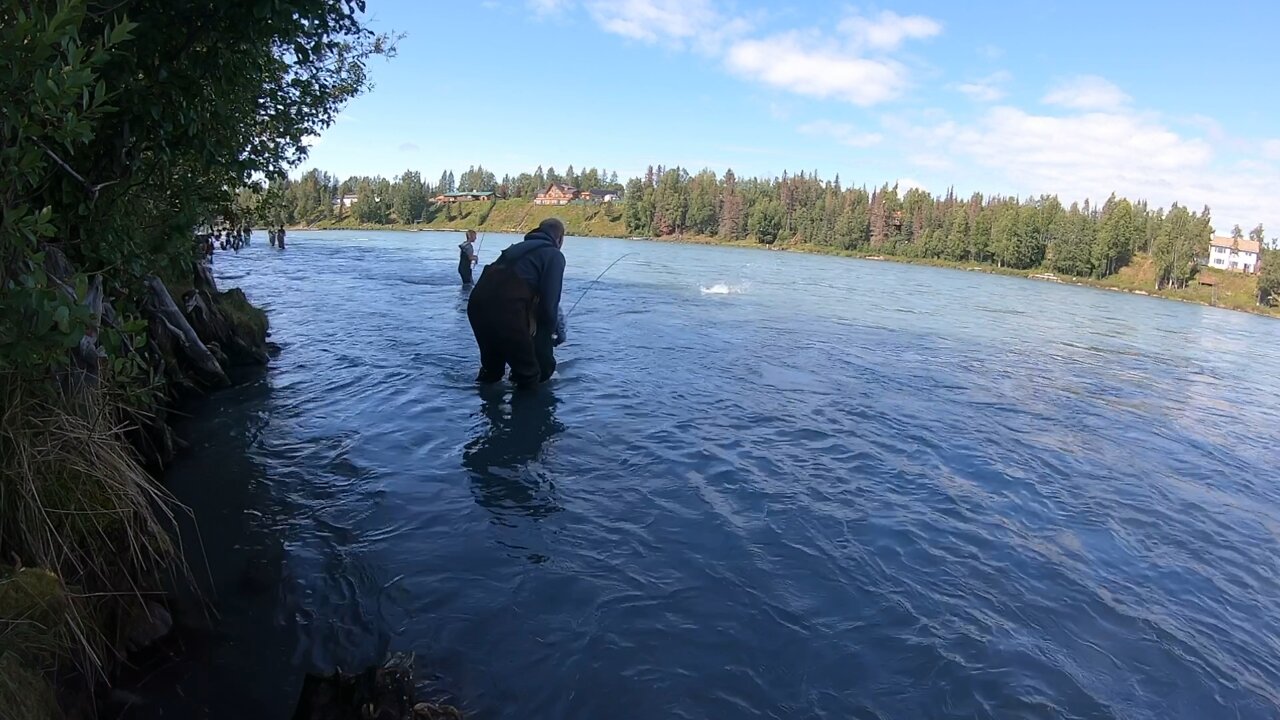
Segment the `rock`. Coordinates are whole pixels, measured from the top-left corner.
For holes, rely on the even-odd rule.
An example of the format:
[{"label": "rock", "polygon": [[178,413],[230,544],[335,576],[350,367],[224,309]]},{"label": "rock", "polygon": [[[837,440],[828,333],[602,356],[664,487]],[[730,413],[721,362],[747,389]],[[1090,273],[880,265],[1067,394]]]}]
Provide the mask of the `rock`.
[{"label": "rock", "polygon": [[463,720],[463,716],[460,710],[448,705],[441,705],[432,703],[420,702],[414,706],[413,711],[415,720]]},{"label": "rock", "polygon": [[151,600],[144,600],[141,608],[125,629],[125,647],[130,652],[135,652],[150,646],[165,636],[172,630],[173,621],[169,611],[158,603]]},{"label": "rock", "polygon": [[293,715],[293,720],[454,720],[463,717],[455,708],[415,701],[413,654],[396,653],[391,655],[383,665],[371,667],[357,674],[347,674],[338,670],[327,676],[308,674],[305,679],[299,700]]}]

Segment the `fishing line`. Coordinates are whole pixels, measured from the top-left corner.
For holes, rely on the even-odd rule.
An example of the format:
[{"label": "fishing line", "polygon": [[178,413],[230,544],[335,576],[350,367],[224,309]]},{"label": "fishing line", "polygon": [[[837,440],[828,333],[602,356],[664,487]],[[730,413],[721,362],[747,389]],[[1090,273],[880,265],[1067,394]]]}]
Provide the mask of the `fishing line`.
[{"label": "fishing line", "polygon": [[586,295],[603,276],[624,258],[636,254],[633,252],[629,252],[624,254],[615,260],[608,266],[594,279],[590,282],[577,299],[566,314],[566,319],[571,316],[577,306]]}]

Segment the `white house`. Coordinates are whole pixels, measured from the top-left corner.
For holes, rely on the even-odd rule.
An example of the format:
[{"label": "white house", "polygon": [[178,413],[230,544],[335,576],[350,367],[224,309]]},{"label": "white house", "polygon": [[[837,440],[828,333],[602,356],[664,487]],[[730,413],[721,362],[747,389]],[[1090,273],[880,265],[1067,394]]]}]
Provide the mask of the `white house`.
[{"label": "white house", "polygon": [[348,195],[344,195],[333,199],[332,204],[334,208],[339,208],[343,210],[350,209],[357,202],[357,195],[352,194]]},{"label": "white house", "polygon": [[1235,240],[1230,237],[1214,237],[1211,242],[1209,265],[1214,268],[1240,272],[1253,273],[1258,270],[1259,260],[1261,249],[1259,242],[1247,239]]}]

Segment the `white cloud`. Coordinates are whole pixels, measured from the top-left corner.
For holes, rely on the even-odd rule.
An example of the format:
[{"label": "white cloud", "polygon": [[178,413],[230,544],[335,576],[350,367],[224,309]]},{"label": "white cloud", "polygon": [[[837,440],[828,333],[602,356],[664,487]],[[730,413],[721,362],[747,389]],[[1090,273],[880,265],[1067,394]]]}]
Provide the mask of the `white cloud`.
[{"label": "white cloud", "polygon": [[1082,75],[1070,79],[1054,87],[1043,99],[1043,103],[1079,110],[1114,110],[1126,106],[1131,98],[1115,85],[1100,76]]},{"label": "white cloud", "polygon": [[527,0],[527,4],[538,16],[548,16],[556,14],[568,9],[572,4],[572,0]]},{"label": "white cloud", "polygon": [[[716,31],[725,23],[709,0],[600,0],[589,3],[588,9],[593,19],[607,32],[648,43],[677,42],[691,39]],[[542,0],[546,2],[558,3],[564,0]]]},{"label": "white cloud", "polygon": [[892,60],[859,57],[823,41],[818,34],[791,32],[761,39],[739,41],[730,46],[725,63],[736,74],[793,93],[821,98],[836,98],[862,106],[874,105],[898,97],[906,83],[906,69]]},{"label": "white cloud", "polygon": [[936,36],[942,32],[942,25],[931,18],[918,15],[902,16],[890,11],[883,11],[873,18],[856,15],[851,15],[840,22],[838,26],[839,31],[850,36],[858,47],[887,51],[896,50],[907,39],[925,39]]},{"label": "white cloud", "polygon": [[801,125],[798,129],[800,133],[816,136],[829,137],[846,146],[858,148],[870,147],[879,144],[883,139],[883,135],[876,133],[862,132],[852,125],[824,120],[820,120]]},{"label": "white cloud", "polygon": [[410,142],[405,142],[399,146],[398,150],[403,153],[416,152],[420,150],[420,148],[417,144]]},{"label": "white cloud", "polygon": [[957,84],[956,90],[979,102],[994,102],[1002,99],[1005,95],[1004,85],[1011,79],[1011,75],[1005,71],[1000,71],[971,82]]},{"label": "white cloud", "polygon": [[1280,213],[1272,201],[1280,187],[1280,167],[1256,160],[1233,162],[1219,157],[1208,140],[1176,132],[1156,116],[1131,110],[1070,113],[1062,115],[1040,114],[1009,106],[991,108],[977,122],[965,125],[950,122],[916,125],[900,121],[886,125],[896,141],[918,153],[952,158],[958,166],[990,171],[1003,186],[985,189],[1024,194],[1054,193],[1066,201],[1090,198],[1098,202],[1113,192],[1133,200],[1145,199],[1164,207],[1175,201],[1196,209],[1209,204],[1218,229],[1237,223],[1250,228],[1260,221],[1280,228]]},{"label": "white cloud", "polygon": [[919,189],[927,192],[928,188],[923,184],[911,178],[907,177],[908,178],[899,178],[895,181],[901,194],[913,189]]},{"label": "white cloud", "polygon": [[1262,152],[1265,157],[1272,160],[1280,160],[1280,139],[1272,139],[1264,142],[1262,148]]}]

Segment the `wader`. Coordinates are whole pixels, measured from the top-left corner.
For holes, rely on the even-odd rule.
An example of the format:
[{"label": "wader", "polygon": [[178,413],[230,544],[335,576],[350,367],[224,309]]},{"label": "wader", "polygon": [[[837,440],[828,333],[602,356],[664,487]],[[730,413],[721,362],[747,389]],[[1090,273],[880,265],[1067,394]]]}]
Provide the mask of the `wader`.
[{"label": "wader", "polygon": [[534,290],[507,265],[496,262],[485,267],[469,298],[467,313],[480,351],[481,367],[477,382],[498,382],[504,377],[506,365],[511,367],[511,380],[522,388],[531,387],[550,378],[556,368],[552,340],[553,328],[539,328],[536,321],[538,304],[538,297]]},{"label": "wader", "polygon": [[460,258],[458,268],[458,272],[461,277],[463,285],[472,285],[472,267],[471,257],[468,253],[465,247],[460,247]]}]

